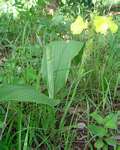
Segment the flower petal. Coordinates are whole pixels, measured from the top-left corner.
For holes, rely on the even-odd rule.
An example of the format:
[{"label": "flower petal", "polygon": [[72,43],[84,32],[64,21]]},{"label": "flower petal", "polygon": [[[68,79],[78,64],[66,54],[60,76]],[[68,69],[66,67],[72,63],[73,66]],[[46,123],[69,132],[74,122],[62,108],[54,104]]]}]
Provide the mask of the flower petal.
[{"label": "flower petal", "polygon": [[75,23],[74,21],[71,25],[71,30],[72,34],[80,34],[83,30],[87,28],[87,23],[85,22],[84,21],[82,17],[80,16],[78,16],[75,21]]}]

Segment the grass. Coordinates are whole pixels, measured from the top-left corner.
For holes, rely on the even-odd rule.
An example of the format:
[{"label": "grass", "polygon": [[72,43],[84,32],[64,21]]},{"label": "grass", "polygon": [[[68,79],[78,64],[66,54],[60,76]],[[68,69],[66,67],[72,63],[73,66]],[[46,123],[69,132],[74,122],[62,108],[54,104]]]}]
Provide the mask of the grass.
[{"label": "grass", "polygon": [[[46,44],[56,40],[65,40],[65,35],[70,40],[84,40],[85,34],[82,35],[82,39],[72,36],[69,30],[70,23],[72,22],[71,18],[73,18],[70,13],[70,19],[67,19],[67,13],[64,7],[60,9],[63,11],[57,14],[66,16],[66,24],[62,23],[57,20],[59,24],[54,25],[52,21],[53,17],[43,13],[41,7],[26,12],[22,12],[19,19],[15,20],[10,16],[1,16],[0,36],[0,52],[5,60],[0,65],[0,84],[24,85],[28,85],[33,87],[37,90],[47,95],[51,98],[60,99],[60,104],[54,107],[39,104],[16,102],[0,102],[0,126],[1,130],[0,135],[0,146],[2,150],[14,150],[12,149],[24,150],[33,149],[37,150],[41,149],[45,150],[58,150],[62,149],[67,150],[81,149],[86,149],[91,146],[91,150],[97,137],[89,132],[88,125],[95,122],[91,118],[90,114],[95,111],[96,111],[104,116],[112,112],[118,112],[120,108],[115,105],[119,105],[120,93],[119,95],[120,74],[120,47],[119,43],[120,37],[120,30],[114,35],[109,34],[106,39],[106,37],[98,35],[93,38],[94,44],[89,43],[85,45],[88,51],[93,50],[91,54],[87,53],[83,66],[81,65],[82,51],[72,60],[69,76],[65,85],[56,95],[53,92],[54,87],[51,75],[51,69],[49,70],[49,80],[51,80],[48,91],[47,86],[42,77],[41,70],[42,58]],[[120,18],[118,15],[116,19],[119,25],[120,23]],[[119,134],[119,131],[113,134],[115,136]],[[114,131],[110,130],[110,134]],[[118,119],[118,125],[119,123],[119,117]]]}]

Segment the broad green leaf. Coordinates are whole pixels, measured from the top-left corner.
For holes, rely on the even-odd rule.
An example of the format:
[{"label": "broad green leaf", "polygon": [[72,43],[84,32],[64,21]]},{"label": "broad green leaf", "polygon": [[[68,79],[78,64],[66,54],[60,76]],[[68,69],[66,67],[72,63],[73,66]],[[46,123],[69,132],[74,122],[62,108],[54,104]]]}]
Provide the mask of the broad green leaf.
[{"label": "broad green leaf", "polygon": [[54,106],[58,104],[59,102],[56,100],[51,99],[49,98],[45,95],[40,93],[33,88],[28,86],[24,86],[12,85],[2,85],[4,86],[0,86],[0,101],[7,102],[11,101],[22,102],[28,102],[40,104],[45,104],[50,106]]},{"label": "broad green leaf", "polygon": [[104,123],[104,119],[96,112],[93,112],[90,116],[99,124],[103,124]]},{"label": "broad green leaf", "polygon": [[108,115],[104,118],[104,126],[107,128],[113,129],[117,129],[117,114],[114,114],[112,113]]},{"label": "broad green leaf", "polygon": [[101,149],[104,145],[104,143],[102,139],[98,139],[97,141],[96,139],[95,146],[97,149]]},{"label": "broad green leaf", "polygon": [[100,137],[104,137],[107,133],[107,130],[104,128],[100,126],[97,126],[93,124],[92,124],[87,127],[90,129],[91,133],[95,135],[96,136]]},{"label": "broad green leaf", "polygon": [[42,75],[45,81],[47,81],[47,84],[50,97],[51,97],[55,94],[62,88],[63,88],[67,80],[69,72],[72,59],[77,55],[83,46],[83,43],[78,41],[68,41],[70,42],[62,41],[56,41],[49,43],[46,47],[44,51],[44,55],[43,56],[41,69]]},{"label": "broad green leaf", "polygon": [[115,146],[117,145],[117,142],[115,138],[111,137],[107,138],[105,140],[108,145]]}]

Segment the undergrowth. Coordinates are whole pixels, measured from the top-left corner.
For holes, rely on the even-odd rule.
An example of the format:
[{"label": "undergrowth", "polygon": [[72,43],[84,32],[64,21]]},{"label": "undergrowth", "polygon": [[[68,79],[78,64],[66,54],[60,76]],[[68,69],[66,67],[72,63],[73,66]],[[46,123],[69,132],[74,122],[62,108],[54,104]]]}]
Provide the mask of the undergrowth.
[{"label": "undergrowth", "polygon": [[[91,149],[99,148],[119,150],[120,146],[119,134],[120,122],[119,124],[120,117],[119,113],[120,107],[120,42],[120,32],[119,28],[120,22],[120,16],[115,16],[113,17],[118,26],[118,31],[114,34],[110,32],[106,35],[105,35],[91,31],[93,27],[90,22],[90,32],[85,31],[81,33],[81,36],[71,34],[70,27],[76,17],[80,15],[88,21],[91,19],[91,15],[98,15],[98,11],[105,9],[100,7],[101,5],[96,4],[94,8],[94,4],[84,3],[77,3],[77,9],[75,4],[71,4],[71,2],[61,1],[58,7],[54,10],[54,14],[50,14],[46,9],[48,2],[40,1],[37,5],[25,11],[20,11],[18,18],[14,18],[12,14],[2,14],[0,18],[0,88],[0,150],[33,150],[31,149],[40,150],[58,150]],[[106,122],[107,127],[104,127],[103,120],[98,121],[102,115],[103,118],[109,116]],[[100,15],[104,15],[109,10],[103,11],[105,12],[100,11]],[[92,116],[94,111],[96,116]],[[103,128],[108,131],[103,132]],[[97,133],[100,129],[101,134]],[[79,11],[76,11],[79,7]],[[113,125],[112,127],[108,125]]]}]

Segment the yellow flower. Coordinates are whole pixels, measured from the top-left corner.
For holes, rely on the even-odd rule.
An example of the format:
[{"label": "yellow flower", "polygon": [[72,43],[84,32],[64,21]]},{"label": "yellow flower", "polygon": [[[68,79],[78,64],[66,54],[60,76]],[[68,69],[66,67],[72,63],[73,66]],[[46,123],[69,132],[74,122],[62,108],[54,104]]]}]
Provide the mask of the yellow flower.
[{"label": "yellow flower", "polygon": [[95,27],[96,32],[98,33],[105,34],[103,35],[107,34],[108,30],[110,29],[112,33],[116,33],[118,29],[118,27],[116,23],[112,20],[112,17],[102,16],[96,16],[94,19],[93,23]]},{"label": "yellow flower", "polygon": [[87,28],[87,22],[84,22],[83,18],[80,16],[78,16],[75,21],[75,23],[74,21],[71,25],[71,30],[72,34],[80,34],[83,30]]},{"label": "yellow flower", "polygon": [[109,27],[112,33],[116,33],[118,29],[118,25],[112,21],[111,21],[109,25]]}]

